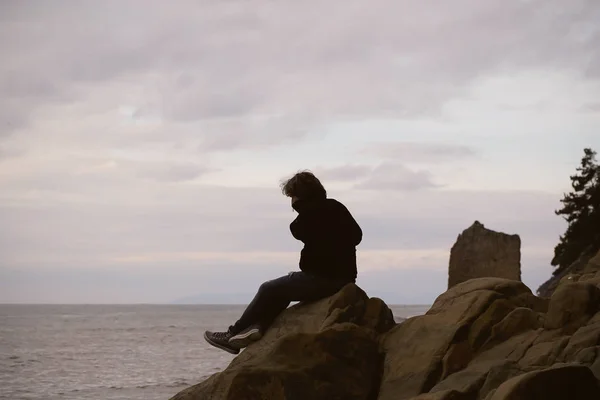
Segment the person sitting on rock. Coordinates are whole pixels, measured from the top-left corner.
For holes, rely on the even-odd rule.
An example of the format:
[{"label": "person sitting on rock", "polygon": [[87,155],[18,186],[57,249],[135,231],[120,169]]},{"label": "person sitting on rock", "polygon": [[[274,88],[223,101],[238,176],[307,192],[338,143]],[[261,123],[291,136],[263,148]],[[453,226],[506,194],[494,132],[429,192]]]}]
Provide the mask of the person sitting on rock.
[{"label": "person sitting on rock", "polygon": [[265,331],[278,315],[294,301],[305,302],[312,302],[335,294],[348,283],[354,283],[357,277],[356,256],[356,246],[362,241],[362,230],[346,207],[335,199],[327,198],[326,190],[314,174],[305,170],[296,174],[290,179],[281,184],[282,193],[291,199],[291,206],[299,215],[289,226],[293,236],[304,243],[299,262],[300,271],[291,272],[284,276],[262,283],[253,299],[242,314],[241,318],[224,332],[205,331],[204,337],[209,344],[233,354],[238,354],[241,349],[260,339]]}]

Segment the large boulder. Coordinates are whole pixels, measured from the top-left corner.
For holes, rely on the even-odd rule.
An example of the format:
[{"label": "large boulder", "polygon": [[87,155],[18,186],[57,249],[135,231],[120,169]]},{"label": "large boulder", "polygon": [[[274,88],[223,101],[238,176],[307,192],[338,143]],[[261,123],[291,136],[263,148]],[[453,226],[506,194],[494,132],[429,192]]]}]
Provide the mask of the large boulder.
[{"label": "large boulder", "polygon": [[576,365],[561,365],[539,371],[535,371],[515,377],[502,384],[496,391],[488,396],[489,400],[562,400],[566,399],[573,400],[583,400],[600,399],[600,386],[588,368],[584,366]]},{"label": "large boulder", "polygon": [[554,292],[550,300],[549,308],[544,326],[549,329],[561,329],[570,333],[574,332],[589,321],[600,308],[600,288],[591,283],[583,282],[576,282],[562,285]]},{"label": "large boulder", "polygon": [[357,285],[349,284],[334,296],[311,304],[296,304],[280,315],[262,339],[242,351],[223,372],[218,373],[201,383],[185,390],[174,396],[172,400],[269,399],[372,399],[379,389],[380,370],[383,360],[378,341],[378,335],[387,331],[395,325],[392,312],[379,298],[369,298]]},{"label": "large boulder", "polygon": [[[389,331],[382,339],[382,346],[385,356],[382,384],[379,399],[388,400],[408,399],[423,393],[457,389],[468,392],[475,389],[470,387],[472,379],[466,378],[454,383],[458,386],[446,385],[439,386],[441,382],[450,377],[455,378],[457,373],[466,369],[491,335],[494,327],[499,324],[514,310],[521,307],[543,311],[544,307],[523,283],[499,278],[481,278],[468,281],[458,285],[439,296],[431,308],[425,315],[411,318]],[[484,379],[489,366],[486,366],[477,379]],[[505,361],[499,357],[498,361]]]},{"label": "large boulder", "polygon": [[[593,274],[585,279],[561,284],[550,299],[536,297],[521,281],[498,278],[477,278],[458,284],[439,296],[426,314],[395,324],[390,310],[382,300],[368,297],[357,285],[349,285],[332,297],[310,304],[295,305],[280,315],[264,338],[246,349],[223,371],[176,395],[173,400],[268,399],[461,400],[572,399],[600,398],[597,391],[600,380],[600,275]],[[560,387],[563,382],[571,386],[567,389]]]},{"label": "large boulder", "polygon": [[485,277],[495,277],[516,280],[521,280],[520,250],[521,242],[519,235],[510,235],[486,229],[480,222],[476,221],[473,225],[461,233],[451,250],[449,268],[448,288],[471,279]]},{"label": "large boulder", "polygon": [[[562,376],[580,379],[589,388],[600,382],[600,325],[599,288],[588,283],[565,286],[549,300],[538,298],[521,282],[496,278],[478,278],[459,284],[438,297],[426,315],[410,318],[382,336],[382,350],[385,355],[379,399],[389,400],[462,399],[472,400],[495,399],[537,399],[536,388],[542,377]],[[500,386],[514,378],[553,367],[574,365],[579,369],[563,369],[538,375],[528,383],[530,378],[509,390]]]}]

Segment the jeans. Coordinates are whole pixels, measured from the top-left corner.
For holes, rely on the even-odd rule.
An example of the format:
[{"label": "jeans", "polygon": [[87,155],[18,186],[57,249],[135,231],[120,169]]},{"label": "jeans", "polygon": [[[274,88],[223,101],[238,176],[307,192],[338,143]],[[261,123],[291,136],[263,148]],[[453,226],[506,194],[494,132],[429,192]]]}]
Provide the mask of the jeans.
[{"label": "jeans", "polygon": [[333,295],[349,282],[345,280],[332,280],[311,275],[298,271],[266,282],[262,284],[254,298],[247,307],[240,319],[233,325],[229,327],[229,331],[234,335],[253,325],[259,325],[262,331],[267,329],[278,315],[287,308],[292,301],[311,302]]}]

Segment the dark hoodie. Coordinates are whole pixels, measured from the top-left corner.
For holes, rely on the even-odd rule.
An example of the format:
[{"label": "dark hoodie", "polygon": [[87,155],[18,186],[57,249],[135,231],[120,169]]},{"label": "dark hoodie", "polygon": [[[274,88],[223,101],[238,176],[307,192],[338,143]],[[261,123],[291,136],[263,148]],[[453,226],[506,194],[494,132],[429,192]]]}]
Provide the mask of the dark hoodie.
[{"label": "dark hoodie", "polygon": [[321,199],[317,200],[297,200],[292,207],[300,214],[290,225],[290,229],[293,236],[304,243],[304,247],[301,252],[299,266],[301,270],[307,273],[331,279],[354,282],[357,276],[356,255],[356,246],[362,241],[362,230],[348,210],[343,204],[333,199]]}]

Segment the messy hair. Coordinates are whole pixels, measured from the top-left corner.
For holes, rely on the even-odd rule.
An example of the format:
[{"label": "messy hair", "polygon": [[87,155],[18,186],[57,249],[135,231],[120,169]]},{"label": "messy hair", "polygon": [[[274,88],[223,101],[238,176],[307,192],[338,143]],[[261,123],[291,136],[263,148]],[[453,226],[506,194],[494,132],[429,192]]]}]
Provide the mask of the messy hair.
[{"label": "messy hair", "polygon": [[283,194],[289,197],[295,197],[306,200],[323,199],[327,196],[325,189],[317,177],[312,172],[305,170],[297,173],[290,179],[282,181],[280,185]]}]

